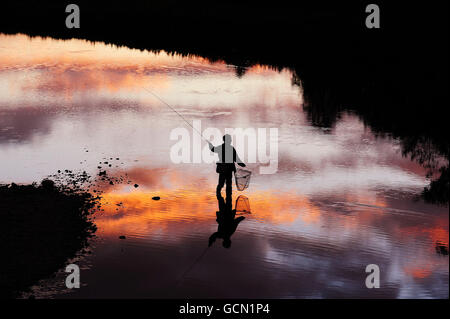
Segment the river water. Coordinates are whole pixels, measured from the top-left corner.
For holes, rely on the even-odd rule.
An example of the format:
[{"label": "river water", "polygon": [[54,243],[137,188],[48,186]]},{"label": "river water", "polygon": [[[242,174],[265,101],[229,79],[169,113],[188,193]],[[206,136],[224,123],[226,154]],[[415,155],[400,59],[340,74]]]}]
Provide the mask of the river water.
[{"label": "river water", "polygon": [[[235,66],[198,57],[138,50],[78,40],[32,39],[24,35],[0,35],[0,183],[30,183],[65,169],[97,175],[99,166],[113,176],[127,176],[131,183],[101,184],[103,211],[96,212],[97,236],[91,243],[92,253],[80,259],[82,288],[69,290],[64,285],[64,271],[35,288],[35,296],[62,298],[161,298],[165,297],[296,298],[448,298],[449,256],[438,252],[437,246],[448,247],[449,208],[425,203],[418,196],[429,183],[425,168],[402,155],[400,141],[388,136],[377,136],[354,114],[343,112],[334,127],[314,127],[308,119],[301,85],[295,84],[290,70],[279,71],[263,65],[251,66],[242,74]],[[226,128],[242,128],[266,133],[275,170],[265,175],[260,155],[253,162],[244,145],[237,149],[252,172],[250,187],[242,192],[233,189],[233,204],[239,194],[249,199],[251,213],[245,214],[231,238],[231,246],[225,249],[220,238],[208,248],[209,237],[217,230],[216,212],[219,208],[215,192],[217,180],[214,163],[195,159],[196,143],[209,155],[206,145],[180,115],[201,130],[213,128],[222,135]],[[177,129],[188,133],[190,155],[185,163],[176,163],[171,155],[177,142],[170,137]],[[368,264],[377,264],[380,270],[380,288],[368,289],[365,283]],[[269,137],[270,128],[277,128],[277,135]]]}]

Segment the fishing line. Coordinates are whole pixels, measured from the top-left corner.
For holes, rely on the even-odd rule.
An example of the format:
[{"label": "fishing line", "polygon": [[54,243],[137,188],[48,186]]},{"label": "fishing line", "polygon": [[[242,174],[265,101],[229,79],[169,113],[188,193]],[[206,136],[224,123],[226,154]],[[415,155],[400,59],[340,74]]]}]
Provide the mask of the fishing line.
[{"label": "fishing line", "polygon": [[183,274],[180,278],[176,284],[176,287],[178,287],[181,283],[185,277],[194,267],[202,258],[206,253],[208,251],[209,245],[202,253],[194,262]]},{"label": "fishing line", "polygon": [[200,132],[190,124],[184,116],[177,111],[170,105],[166,102],[160,97],[156,94],[150,90],[144,87],[141,87],[145,90],[151,94],[155,97],[161,102],[168,107],[173,111],[185,122],[195,131],[199,134],[202,139],[208,143],[210,142],[204,138],[201,132]]},{"label": "fishing line", "polygon": [[[149,89],[142,87],[145,90],[151,94],[174,112],[186,123],[196,132],[199,134],[202,139],[208,143],[210,143],[209,141],[204,138],[201,132],[200,132],[191,125],[185,117],[177,111],[168,103],[155,93]],[[205,249],[202,253],[194,262],[182,275],[176,284],[176,287],[178,287],[184,279],[187,274],[196,266],[204,256],[208,250],[209,246],[205,248]]]}]

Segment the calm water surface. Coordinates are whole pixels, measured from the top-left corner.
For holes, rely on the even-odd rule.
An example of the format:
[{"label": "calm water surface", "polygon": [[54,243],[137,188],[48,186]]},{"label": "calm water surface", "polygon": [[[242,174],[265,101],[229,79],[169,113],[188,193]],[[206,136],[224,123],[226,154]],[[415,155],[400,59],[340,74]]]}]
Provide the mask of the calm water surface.
[{"label": "calm water surface", "polygon": [[[334,128],[319,128],[311,126],[303,109],[304,103],[301,87],[292,84],[292,73],[287,70],[279,72],[264,66],[251,67],[239,77],[234,66],[199,58],[135,50],[78,40],[63,41],[48,39],[0,35],[0,183],[30,183],[65,169],[96,174],[99,163],[109,159],[108,174],[120,176],[126,174],[139,188],[129,185],[103,185],[103,212],[96,213],[97,237],[92,243],[92,254],[80,259],[82,288],[69,292],[63,285],[63,273],[35,288],[36,296],[62,298],[119,297],[204,297],[325,298],[329,297],[448,298],[449,257],[436,253],[436,242],[448,246],[449,208],[431,205],[416,198],[429,182],[424,167],[402,156],[400,142],[388,137],[375,137],[356,115],[344,113]],[[170,160],[170,148],[175,142],[169,138],[172,128],[187,127],[179,117],[145,89],[151,90],[190,120],[201,120],[202,128],[279,128],[278,172],[270,175],[259,175],[259,164],[250,164],[253,174],[250,188],[241,193],[234,189],[233,202],[240,193],[249,197],[252,212],[238,226],[229,249],[223,248],[220,240],[207,250],[209,236],[217,230],[216,213],[218,205],[215,193],[217,178],[214,164],[173,164]],[[365,266],[376,263],[381,269],[381,289],[365,288]],[[151,196],[161,196],[161,201],[153,201]]]}]

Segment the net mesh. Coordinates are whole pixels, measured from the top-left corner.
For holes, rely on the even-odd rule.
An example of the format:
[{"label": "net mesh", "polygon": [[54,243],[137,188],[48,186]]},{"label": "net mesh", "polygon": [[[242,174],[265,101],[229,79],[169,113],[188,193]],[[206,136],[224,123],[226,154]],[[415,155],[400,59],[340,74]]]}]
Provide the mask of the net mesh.
[{"label": "net mesh", "polygon": [[241,169],[237,169],[237,170],[235,173],[235,178],[236,186],[239,191],[242,191],[248,188],[250,182],[251,172],[247,170]]},{"label": "net mesh", "polygon": [[236,200],[235,209],[237,214],[238,213],[250,213],[250,205],[249,200],[246,196],[242,195],[240,195]]}]

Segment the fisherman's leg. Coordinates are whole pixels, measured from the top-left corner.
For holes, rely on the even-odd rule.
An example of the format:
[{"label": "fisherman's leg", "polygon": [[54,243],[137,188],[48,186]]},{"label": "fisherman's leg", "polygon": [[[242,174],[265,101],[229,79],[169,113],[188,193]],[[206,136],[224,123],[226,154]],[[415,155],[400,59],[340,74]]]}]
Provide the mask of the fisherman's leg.
[{"label": "fisherman's leg", "polygon": [[220,173],[219,176],[218,184],[217,186],[216,193],[219,194],[220,194],[221,191],[225,183],[225,175],[222,173]]},{"label": "fisherman's leg", "polygon": [[228,172],[226,175],[225,179],[226,181],[226,195],[231,198],[232,190],[232,176],[233,172]]}]

